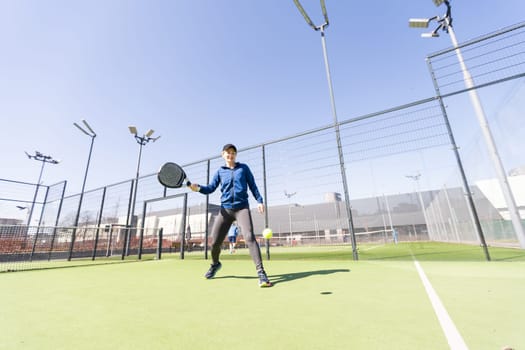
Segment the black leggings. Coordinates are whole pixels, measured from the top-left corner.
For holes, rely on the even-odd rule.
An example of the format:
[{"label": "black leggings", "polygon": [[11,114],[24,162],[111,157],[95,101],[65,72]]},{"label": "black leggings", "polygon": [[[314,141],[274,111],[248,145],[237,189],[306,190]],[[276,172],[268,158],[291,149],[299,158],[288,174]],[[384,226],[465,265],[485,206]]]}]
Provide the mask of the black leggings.
[{"label": "black leggings", "polygon": [[211,249],[212,260],[214,264],[218,262],[221,251],[222,244],[229,230],[232,223],[236,221],[242,235],[249,249],[250,254],[255,264],[256,270],[260,271],[264,270],[259,245],[253,231],[253,224],[251,214],[249,208],[237,209],[226,209],[221,207],[219,215],[217,217],[212,229],[212,251]]}]

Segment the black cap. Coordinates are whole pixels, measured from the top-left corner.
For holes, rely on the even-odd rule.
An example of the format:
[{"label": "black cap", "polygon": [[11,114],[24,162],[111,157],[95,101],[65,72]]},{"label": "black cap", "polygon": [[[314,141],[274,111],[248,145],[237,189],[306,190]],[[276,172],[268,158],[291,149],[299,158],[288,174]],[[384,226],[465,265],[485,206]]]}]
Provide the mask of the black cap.
[{"label": "black cap", "polygon": [[237,151],[237,149],[235,145],[231,144],[227,144],[223,146],[223,151],[225,151],[231,148],[233,148],[236,153]]}]

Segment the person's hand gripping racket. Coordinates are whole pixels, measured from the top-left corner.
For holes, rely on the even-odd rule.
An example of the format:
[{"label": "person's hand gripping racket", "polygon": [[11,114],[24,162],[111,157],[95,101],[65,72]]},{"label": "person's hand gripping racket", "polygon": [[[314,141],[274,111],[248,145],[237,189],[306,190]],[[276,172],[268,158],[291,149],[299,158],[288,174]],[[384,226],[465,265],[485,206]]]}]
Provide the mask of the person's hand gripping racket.
[{"label": "person's hand gripping racket", "polygon": [[198,192],[200,188],[200,185],[193,183],[192,182],[189,186],[190,189],[195,192]]}]

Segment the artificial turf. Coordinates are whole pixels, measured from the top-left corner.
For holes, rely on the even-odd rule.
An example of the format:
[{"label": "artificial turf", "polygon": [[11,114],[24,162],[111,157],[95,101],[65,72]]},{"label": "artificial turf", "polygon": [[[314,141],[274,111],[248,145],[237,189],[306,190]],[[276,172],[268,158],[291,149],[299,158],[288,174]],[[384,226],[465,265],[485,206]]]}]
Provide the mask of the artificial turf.
[{"label": "artificial turf", "polygon": [[232,255],[222,254],[223,268],[213,280],[206,280],[203,276],[210,262],[200,252],[188,253],[182,261],[177,254],[163,256],[162,260],[150,260],[138,263],[91,265],[73,268],[49,269],[0,274],[0,330],[0,349],[246,349],[449,349],[448,345],[415,268],[412,256],[418,259],[468,346],[473,349],[498,349],[508,345],[520,349],[525,343],[522,321],[525,311],[521,298],[525,291],[525,255],[522,250],[500,250],[490,262],[485,261],[479,247],[440,244],[359,247],[360,261],[354,261],[349,247],[271,248],[271,260],[265,260],[265,268],[275,287],[259,289],[253,264],[243,249]]}]

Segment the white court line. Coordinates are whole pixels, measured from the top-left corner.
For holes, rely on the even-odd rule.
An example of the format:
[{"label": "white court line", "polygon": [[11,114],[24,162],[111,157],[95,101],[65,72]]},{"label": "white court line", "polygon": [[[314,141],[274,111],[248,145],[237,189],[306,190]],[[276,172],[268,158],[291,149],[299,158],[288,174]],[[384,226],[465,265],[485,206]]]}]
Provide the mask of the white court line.
[{"label": "white court line", "polygon": [[450,349],[456,350],[469,350],[461,335],[446,310],[439,297],[433,288],[431,284],[420,265],[418,261],[414,259],[414,263],[418,272],[420,279],[421,279],[431,303],[440,323],[442,329],[447,339]]}]

